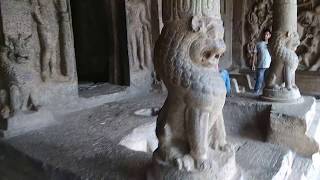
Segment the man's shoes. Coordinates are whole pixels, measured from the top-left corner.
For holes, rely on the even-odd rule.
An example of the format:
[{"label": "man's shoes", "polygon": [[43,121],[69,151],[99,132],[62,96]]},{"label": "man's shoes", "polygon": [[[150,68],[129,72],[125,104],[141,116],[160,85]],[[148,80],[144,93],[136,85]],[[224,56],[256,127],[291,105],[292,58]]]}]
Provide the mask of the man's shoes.
[{"label": "man's shoes", "polygon": [[252,93],[256,96],[260,96],[260,91],[255,91]]}]

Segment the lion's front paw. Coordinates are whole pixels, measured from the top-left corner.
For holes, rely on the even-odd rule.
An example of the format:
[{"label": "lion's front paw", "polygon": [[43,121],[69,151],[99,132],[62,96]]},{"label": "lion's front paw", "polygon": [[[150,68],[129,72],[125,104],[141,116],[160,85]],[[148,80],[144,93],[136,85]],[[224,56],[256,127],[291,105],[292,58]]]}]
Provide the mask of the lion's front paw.
[{"label": "lion's front paw", "polygon": [[213,164],[212,166],[212,161],[210,159],[206,159],[204,160],[196,160],[195,162],[197,170],[202,171],[204,171],[212,168]]},{"label": "lion's front paw", "polygon": [[204,171],[212,168],[213,165],[211,160],[209,159],[194,159],[191,155],[187,154],[189,155],[185,155],[181,158],[177,158],[176,160],[176,164],[179,169],[180,170],[184,170],[189,172],[192,171],[196,170],[200,171]]},{"label": "lion's front paw", "polygon": [[295,89],[299,89],[298,88],[296,84],[294,84],[291,86]]},{"label": "lion's front paw", "polygon": [[213,144],[213,147],[211,147],[215,150],[226,152],[231,152],[232,150],[232,149],[231,145],[230,145],[225,142],[226,143],[217,143]]},{"label": "lion's front paw", "polygon": [[230,144],[226,144],[224,145],[219,147],[219,151],[220,150],[224,152],[232,152],[232,146]]},{"label": "lion's front paw", "polygon": [[194,160],[192,156],[190,155],[185,155],[181,158],[178,158],[174,161],[176,161],[176,164],[179,169],[180,170],[184,170],[188,171],[188,172],[193,170],[194,168],[195,161]]}]

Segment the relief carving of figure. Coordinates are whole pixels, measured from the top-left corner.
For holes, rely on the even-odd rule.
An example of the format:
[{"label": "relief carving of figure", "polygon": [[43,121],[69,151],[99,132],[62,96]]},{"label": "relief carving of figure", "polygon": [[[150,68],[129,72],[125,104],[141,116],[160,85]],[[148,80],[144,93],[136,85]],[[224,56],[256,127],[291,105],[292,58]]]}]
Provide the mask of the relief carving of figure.
[{"label": "relief carving of figure", "polygon": [[257,39],[259,35],[258,36],[259,32],[259,20],[257,14],[258,9],[257,5],[254,5],[253,9],[248,13],[247,17],[247,21],[249,24],[249,26],[250,30],[249,28],[250,37],[249,35],[250,38],[248,39],[252,40]]},{"label": "relief carving of figure", "polygon": [[305,26],[304,25],[305,31],[304,35],[311,39],[311,43],[307,47],[308,51],[303,55],[303,59],[309,71],[315,71],[319,70],[320,66],[320,53],[318,53],[320,42],[320,6],[317,6],[313,12],[310,11],[304,12],[302,17],[304,17],[301,21],[302,23],[309,22],[309,25]]},{"label": "relief carving of figure", "polygon": [[[72,80],[75,78],[76,74],[76,70],[74,58],[75,54],[73,48],[72,28],[71,26],[70,17],[67,0],[57,0],[56,4],[55,5],[57,11],[57,15],[59,20],[59,25],[60,31],[59,29],[60,41],[60,55],[63,66],[60,65],[61,69],[61,80]],[[62,77],[66,75],[66,78]]]},{"label": "relief carving of figure", "polygon": [[131,66],[135,69],[139,68],[142,70],[146,68],[150,68],[152,62],[151,47],[152,49],[151,40],[151,25],[150,18],[147,12],[148,12],[147,5],[144,0],[128,0],[126,5],[127,9],[128,24],[129,40],[128,39],[129,46],[128,50],[129,52],[129,56],[131,60]]},{"label": "relief carving of figure", "polygon": [[48,20],[49,17],[55,17],[55,13],[54,13],[52,8],[48,7],[48,4],[51,2],[47,0],[31,0],[31,3],[33,7],[33,17],[37,24],[38,33],[39,37],[41,53],[40,59],[41,69],[41,76],[43,81],[47,81],[50,78],[54,78],[58,76],[56,53],[57,49],[57,43],[58,39],[54,36],[54,28],[49,23],[53,23]]},{"label": "relief carving of figure", "polygon": [[0,92],[0,133],[2,128],[2,130],[5,130],[7,129],[7,120],[10,116],[10,110],[8,101],[8,97],[9,99],[7,91],[5,89],[1,89]]},{"label": "relief carving of figure", "polygon": [[314,3],[313,0],[298,0],[298,7],[301,8],[310,7],[314,7]]},{"label": "relief carving of figure", "polygon": [[30,57],[30,49],[32,48],[31,37],[33,36],[23,37],[20,33],[17,37],[6,37],[5,42],[5,46],[1,47],[1,68],[5,77],[5,79],[8,83],[8,87],[10,94],[10,102],[11,110],[15,113],[21,111],[32,110],[36,110],[38,106],[37,101],[35,94],[34,87],[39,84],[38,78],[38,74],[35,70],[34,63]]},{"label": "relief carving of figure", "polygon": [[293,88],[297,89],[295,82],[295,72],[299,64],[299,59],[295,52],[300,43],[299,36],[297,32],[277,32],[273,35],[276,37],[273,41],[272,48],[273,61],[274,65],[271,68],[270,74],[266,83],[266,88],[271,88],[280,89],[284,86],[289,91],[293,89]]},{"label": "relief carving of figure", "polygon": [[273,2],[272,0],[259,0],[253,5],[251,11],[250,9],[247,15],[248,33],[248,41],[246,44],[245,53],[246,51],[246,56],[248,64],[249,65],[251,66],[254,61],[254,58],[256,58],[255,49],[256,49],[255,45],[257,42],[264,29],[271,25],[272,21],[272,10],[271,6]]},{"label": "relief carving of figure", "polygon": [[220,57],[225,51],[226,47],[223,39],[224,31],[221,19],[217,19],[204,16],[193,16],[190,21],[186,18],[170,22],[165,22],[165,26],[155,48],[155,67],[157,73],[163,81],[168,90],[168,96],[160,112],[157,122],[156,134],[159,140],[159,144],[158,149],[154,152],[154,157],[160,161],[173,163],[181,170],[190,171],[209,168],[211,163],[210,154],[212,150],[223,152],[230,150],[226,140],[226,135],[222,110],[225,101],[226,91],[224,83],[219,74],[218,65]]},{"label": "relief carving of figure", "polygon": [[256,44],[254,39],[251,39],[247,45],[246,46],[247,54],[247,58],[249,61],[249,66],[252,67],[253,67],[255,61],[256,63],[257,61],[257,55]]},{"label": "relief carving of figure", "polygon": [[259,22],[259,26],[261,30],[262,29],[266,28],[267,23],[272,19],[272,10],[271,3],[272,5],[272,0],[264,0],[257,4],[257,14]]}]

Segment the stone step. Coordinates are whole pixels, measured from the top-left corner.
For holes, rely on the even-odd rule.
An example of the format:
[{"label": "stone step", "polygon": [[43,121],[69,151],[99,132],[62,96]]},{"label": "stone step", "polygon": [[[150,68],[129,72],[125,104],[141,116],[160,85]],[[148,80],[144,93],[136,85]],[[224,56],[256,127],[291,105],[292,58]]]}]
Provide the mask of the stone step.
[{"label": "stone step", "polygon": [[295,154],[290,150],[277,145],[257,141],[247,140],[249,139],[243,140],[238,138],[229,140],[231,144],[235,145],[236,155],[236,160],[242,172],[242,175],[241,179],[250,180],[286,180],[291,173],[291,168],[294,160]]},{"label": "stone step", "polygon": [[312,159],[298,156],[295,158],[292,167],[292,172],[288,180],[318,180],[320,176],[319,158],[319,154],[316,154]]},{"label": "stone step", "polygon": [[317,153],[312,156],[312,158],[300,156],[300,155],[295,153],[288,149],[281,146],[263,142],[250,140],[237,137],[229,137],[228,140],[232,145],[235,149],[236,153],[236,161],[241,170],[241,177],[235,179],[248,180],[320,180],[320,153]]},{"label": "stone step", "polygon": [[307,133],[311,127],[312,128],[314,124],[314,120],[318,120],[316,118],[318,105],[320,104],[314,99],[313,98],[313,102],[309,110],[305,115],[307,128]]},{"label": "stone step", "polygon": [[320,103],[318,102],[317,101],[316,112],[314,118],[311,124],[306,133],[307,136],[314,139],[319,145],[320,143]]},{"label": "stone step", "polygon": [[281,145],[286,146],[295,151],[303,155],[311,157],[315,153],[319,151],[319,141],[317,141],[318,137],[319,120],[320,118],[318,114],[320,111],[317,112],[317,105],[316,100],[312,97],[304,97],[304,102],[297,104],[273,104],[270,115],[270,129],[268,133],[268,141],[272,143]]},{"label": "stone step", "polygon": [[8,130],[4,132],[4,137],[7,139],[27,133],[31,131],[38,130],[52,125],[57,123],[57,122],[53,115],[50,111],[44,109],[40,109],[39,111],[31,113],[19,113],[12,117],[12,118],[8,119]]}]

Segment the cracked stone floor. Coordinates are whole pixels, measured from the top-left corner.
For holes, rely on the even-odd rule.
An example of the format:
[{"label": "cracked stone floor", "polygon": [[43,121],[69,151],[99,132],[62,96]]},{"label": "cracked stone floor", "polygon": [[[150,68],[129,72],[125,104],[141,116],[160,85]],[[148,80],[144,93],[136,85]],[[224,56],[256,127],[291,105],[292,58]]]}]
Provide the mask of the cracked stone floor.
[{"label": "cracked stone floor", "polygon": [[[43,180],[47,179],[56,180],[83,179],[130,180],[142,180],[147,169],[150,164],[152,154],[149,152],[144,152],[134,151],[124,146],[119,145],[120,141],[135,129],[143,125],[155,123],[156,116],[147,116],[135,115],[136,111],[147,108],[157,108],[162,106],[166,95],[151,93],[122,98],[118,101],[103,103],[101,105],[79,110],[73,110],[68,113],[53,113],[53,121],[46,126],[11,136],[0,141],[0,180]],[[245,114],[237,113],[225,115],[226,127],[228,135],[228,140],[235,149],[237,162],[243,171],[243,179],[261,180],[276,179],[279,177],[285,177],[292,180],[304,178],[303,176],[309,177],[309,173],[315,173],[311,170],[312,162],[310,158],[301,157],[282,147],[266,143],[260,140],[262,138],[250,138],[255,136],[257,130],[252,127],[247,127],[241,132],[245,131],[248,133],[240,133],[239,128],[244,128],[234,120]],[[294,163],[287,165],[286,162],[290,162],[290,157]],[[233,104],[227,102],[225,108],[228,108],[228,104]],[[288,169],[292,169],[292,173],[288,174],[290,170]],[[232,98],[226,101],[233,101]],[[314,175],[311,177],[320,177]]]}]

